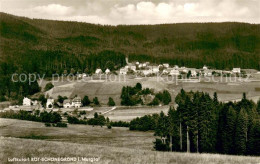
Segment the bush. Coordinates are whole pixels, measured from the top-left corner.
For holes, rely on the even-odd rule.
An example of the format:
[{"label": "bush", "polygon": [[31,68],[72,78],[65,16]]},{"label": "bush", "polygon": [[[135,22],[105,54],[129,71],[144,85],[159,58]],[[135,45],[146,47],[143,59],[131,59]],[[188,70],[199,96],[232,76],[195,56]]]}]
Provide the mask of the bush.
[{"label": "bush", "polygon": [[114,100],[110,97],[109,96],[108,106],[115,106],[115,104]]},{"label": "bush", "polygon": [[168,145],[170,145],[166,143],[166,144],[163,143],[161,139],[156,139],[156,141],[154,143],[154,149],[158,151],[169,151],[170,149]]},{"label": "bush", "polygon": [[85,124],[86,126],[87,122],[88,121],[80,120],[77,118],[72,116],[68,116],[67,119],[68,119],[68,123],[73,124]]},{"label": "bush", "polygon": [[112,127],[110,124],[108,125],[107,126],[108,129],[112,129]]},{"label": "bush", "polygon": [[99,105],[100,105],[99,101],[97,97],[96,97],[93,99],[93,103],[98,106]]},{"label": "bush", "polygon": [[54,128],[55,127],[67,127],[67,124],[65,123],[59,122],[56,124],[52,124]]},{"label": "bush", "polygon": [[129,127],[130,125],[130,123],[128,122],[119,121],[117,122],[112,122],[111,120],[110,124],[111,126],[116,127]]},{"label": "bush", "polygon": [[53,88],[55,86],[50,82],[48,83],[47,83],[44,90],[47,91]]},{"label": "bush", "polygon": [[154,106],[159,105],[159,99],[155,97],[152,102],[147,105],[149,105]]},{"label": "bush", "polygon": [[83,100],[82,101],[83,106],[86,106],[90,105],[91,102],[90,101],[88,96],[84,96]]},{"label": "bush", "polygon": [[51,124],[49,123],[45,123],[46,128],[47,127],[51,127]]},{"label": "bush", "polygon": [[80,111],[80,115],[86,115],[86,111]]}]

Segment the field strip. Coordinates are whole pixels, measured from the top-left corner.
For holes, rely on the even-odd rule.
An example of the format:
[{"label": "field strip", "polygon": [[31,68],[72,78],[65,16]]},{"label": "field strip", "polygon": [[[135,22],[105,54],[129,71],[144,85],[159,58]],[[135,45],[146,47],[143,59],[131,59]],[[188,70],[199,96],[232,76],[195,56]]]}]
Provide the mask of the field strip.
[{"label": "field strip", "polygon": [[109,110],[102,113],[102,115],[103,115],[116,109],[116,107],[113,107],[113,108]]}]

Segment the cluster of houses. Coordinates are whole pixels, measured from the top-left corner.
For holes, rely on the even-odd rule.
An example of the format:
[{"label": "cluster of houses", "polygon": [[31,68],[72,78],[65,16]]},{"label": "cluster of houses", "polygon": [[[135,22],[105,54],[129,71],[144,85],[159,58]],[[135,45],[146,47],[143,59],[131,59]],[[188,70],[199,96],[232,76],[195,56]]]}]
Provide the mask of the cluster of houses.
[{"label": "cluster of houses", "polygon": [[131,63],[130,63],[126,66],[125,67],[120,69],[118,74],[125,75],[129,73],[133,73],[140,74],[146,76],[150,76],[155,75],[159,73],[165,75],[178,76],[182,74],[188,74],[190,71],[190,77],[195,77],[201,75],[208,76],[212,76],[214,71],[216,73],[231,74],[239,74],[241,73],[241,69],[239,68],[233,68],[233,70],[232,71],[212,70],[205,66],[201,69],[192,68],[180,67],[176,65],[173,67],[169,67],[171,66],[167,63],[162,64],[158,65],[150,65],[150,63],[149,62],[141,63],[137,62],[133,64]]},{"label": "cluster of houses", "polygon": [[[31,100],[30,98],[24,97],[23,101],[23,105],[19,106],[19,105],[10,106],[4,110],[19,110],[32,111],[34,109],[42,110],[44,109],[40,102],[36,100]],[[69,108],[78,108],[82,107],[82,102],[80,97],[76,96],[76,97],[72,99],[68,99],[64,100],[63,104],[57,103],[60,106],[58,107]],[[55,102],[53,98],[48,98],[46,104],[46,109],[54,109],[54,104]]]}]

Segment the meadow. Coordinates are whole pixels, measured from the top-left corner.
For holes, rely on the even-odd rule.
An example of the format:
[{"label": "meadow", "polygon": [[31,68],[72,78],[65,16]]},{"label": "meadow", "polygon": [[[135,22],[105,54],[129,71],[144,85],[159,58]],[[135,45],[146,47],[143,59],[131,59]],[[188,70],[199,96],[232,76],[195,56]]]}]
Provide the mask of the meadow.
[{"label": "meadow", "polygon": [[[233,82],[232,79],[225,80],[218,82],[214,82],[203,79],[199,82],[192,82],[178,81],[178,84],[174,81],[167,81],[165,77],[163,79],[159,80],[155,77],[132,78],[127,76],[125,81],[76,81],[72,82],[64,81],[54,82],[55,87],[46,93],[56,99],[59,95],[70,97],[77,95],[82,97],[82,98],[86,95],[88,95],[90,99],[97,97],[102,105],[106,105],[108,101],[108,97],[112,97],[114,100],[117,106],[120,105],[121,99],[120,100],[121,91],[123,86],[133,86],[138,82],[142,84],[143,88],[152,88],[157,92],[161,91],[165,89],[169,91],[172,96],[172,100],[174,101],[175,97],[180,91],[182,88],[187,91],[197,91],[206,92],[213,96],[213,92],[217,92],[220,101],[226,101],[238,99],[242,98],[242,94],[245,92],[247,94],[247,98],[252,99],[256,102],[260,93],[258,88],[260,83],[259,79],[254,80],[246,82],[240,81]],[[41,87],[44,88],[47,81],[43,81]]]},{"label": "meadow", "polygon": [[[27,121],[4,119],[0,119],[0,159],[2,159],[2,163],[7,163],[8,157],[10,158],[17,157],[15,158],[48,157],[77,157],[96,158],[99,160],[93,163],[109,163],[113,164],[136,163],[140,163],[144,164],[149,163],[158,163],[162,164],[167,163],[173,163],[184,164],[189,163],[212,164],[242,164],[246,163],[251,164],[258,164],[260,161],[259,157],[225,155],[213,154],[182,153],[174,152],[160,152],[152,150],[152,142],[155,138],[151,132],[134,132],[124,128],[115,128],[111,129],[81,125],[71,125],[67,128],[61,128],[45,127],[42,123],[38,123]],[[82,161],[78,161],[75,163],[87,163]],[[28,163],[37,163],[35,162],[25,162]],[[55,164],[60,162],[51,162]],[[37,162],[40,163],[47,163],[45,162]]]}]

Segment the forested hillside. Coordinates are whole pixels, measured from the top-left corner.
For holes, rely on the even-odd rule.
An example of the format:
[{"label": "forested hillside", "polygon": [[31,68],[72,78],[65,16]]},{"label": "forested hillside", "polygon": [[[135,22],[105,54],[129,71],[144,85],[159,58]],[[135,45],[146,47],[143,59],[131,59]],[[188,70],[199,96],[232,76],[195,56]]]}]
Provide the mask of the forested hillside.
[{"label": "forested hillside", "polygon": [[[230,69],[234,67],[249,68],[254,68],[260,70],[260,25],[241,23],[195,23],[173,24],[151,25],[137,25],[131,26],[121,25],[119,26],[97,25],[85,23],[31,19],[0,13],[0,95],[10,95],[12,91],[6,84],[10,85],[10,74],[17,72],[31,73],[35,72],[49,76],[53,73],[69,73],[84,72],[91,73],[97,68],[104,69],[108,67],[112,69],[116,69],[125,65],[125,56],[129,56],[129,60],[149,61],[156,63],[167,62],[171,64],[184,65],[190,67],[202,67],[204,64],[213,67],[220,69]],[[21,85],[17,85],[13,91],[17,93]],[[21,92],[27,89],[23,88]]]}]

